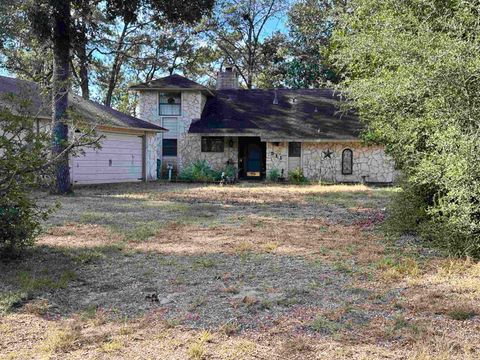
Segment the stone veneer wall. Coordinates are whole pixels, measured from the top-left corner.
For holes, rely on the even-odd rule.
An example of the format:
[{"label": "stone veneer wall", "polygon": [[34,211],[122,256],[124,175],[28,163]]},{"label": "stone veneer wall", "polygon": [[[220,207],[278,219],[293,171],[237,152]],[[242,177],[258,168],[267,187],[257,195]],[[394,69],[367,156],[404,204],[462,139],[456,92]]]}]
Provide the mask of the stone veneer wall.
[{"label": "stone veneer wall", "polygon": [[286,142],[275,143],[267,142],[266,151],[266,168],[267,176],[268,178],[268,173],[271,169],[275,168],[282,172],[282,169],[285,177],[289,176],[288,175],[288,143]]},{"label": "stone veneer wall", "polygon": [[157,134],[148,132],[146,135],[146,181],[157,180],[157,149],[158,143],[157,138]]},{"label": "stone veneer wall", "polygon": [[[183,168],[188,160],[190,143],[189,135],[187,133],[193,119],[200,118],[204,106],[206,102],[206,97],[199,91],[182,91],[182,115],[177,117],[178,121],[177,156],[175,163],[179,171]],[[145,120],[161,126],[162,117],[158,114],[158,99],[157,95],[158,91],[149,90],[139,92],[139,99],[137,107],[137,111],[138,117]],[[151,146],[157,148],[157,157],[162,158],[161,148],[162,150],[162,134],[156,135],[156,146],[152,142]],[[162,160],[162,167],[166,167],[166,162]]]},{"label": "stone veneer wall", "polygon": [[[386,155],[382,147],[374,146],[370,147],[364,146],[357,142],[345,143],[313,143],[303,142],[302,146],[301,161],[304,174],[308,179],[315,180],[320,180],[332,182],[362,182],[364,178],[368,182],[374,182],[389,183],[395,181],[395,172],[393,160]],[[274,167],[280,170],[284,169],[285,175],[288,176],[288,143],[285,142],[275,146],[271,143],[267,143],[267,172]],[[342,151],[347,148],[353,150],[353,171],[352,175],[342,175]],[[323,152],[329,150],[333,152],[331,158],[325,158]]]},{"label": "stone veneer wall", "polygon": [[[182,148],[182,157],[184,166],[188,165],[198,160],[206,160],[214,170],[221,170],[225,168],[228,162],[232,163],[238,170],[238,138],[234,137],[225,137],[225,141],[224,152],[220,153],[205,153],[201,152],[201,134],[189,134],[185,137],[184,144],[184,148]],[[229,148],[229,141],[233,139],[233,146]]]}]

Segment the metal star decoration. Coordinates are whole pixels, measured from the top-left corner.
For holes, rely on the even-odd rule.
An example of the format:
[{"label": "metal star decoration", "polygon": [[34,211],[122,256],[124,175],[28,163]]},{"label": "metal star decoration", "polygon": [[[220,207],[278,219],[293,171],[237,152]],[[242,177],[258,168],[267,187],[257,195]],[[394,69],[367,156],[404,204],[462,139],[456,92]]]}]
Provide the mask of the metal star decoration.
[{"label": "metal star decoration", "polygon": [[323,151],[324,157],[324,159],[329,158],[331,159],[331,157],[333,153],[329,148],[327,151]]}]

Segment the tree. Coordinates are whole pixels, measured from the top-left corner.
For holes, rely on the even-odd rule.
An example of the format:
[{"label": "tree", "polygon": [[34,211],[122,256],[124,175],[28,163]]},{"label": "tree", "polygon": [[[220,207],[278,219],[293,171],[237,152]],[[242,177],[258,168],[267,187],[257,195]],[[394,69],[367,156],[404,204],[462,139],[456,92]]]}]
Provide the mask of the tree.
[{"label": "tree", "polygon": [[228,63],[236,68],[242,80],[247,88],[252,88],[259,72],[259,59],[261,51],[261,47],[266,31],[266,24],[275,17],[280,16],[286,9],[286,2],[278,0],[221,0],[217,4],[216,16],[212,18],[208,24],[208,28],[210,33],[210,37],[216,44],[223,54],[224,62]]},{"label": "tree", "polygon": [[[40,206],[36,198],[32,194],[32,189],[49,185],[53,169],[57,163],[63,159],[63,153],[52,156],[49,144],[51,135],[44,121],[39,115],[45,115],[47,111],[42,104],[43,94],[34,86],[26,85],[19,94],[2,94],[0,100],[0,257],[17,255],[19,251],[32,244],[41,227],[41,223],[50,212],[51,208]],[[94,129],[85,124],[79,115],[71,112],[69,118],[69,126],[81,131],[65,148],[64,153],[75,152],[79,151],[79,147],[88,146],[97,146],[99,138],[95,134]]]},{"label": "tree", "polygon": [[332,65],[328,60],[328,55],[332,34],[342,13],[347,9],[348,0],[300,0],[292,6],[288,14],[289,33],[291,40],[291,59],[286,66],[286,78],[287,86],[294,88],[302,88],[319,87],[323,86],[327,83],[334,83],[338,82],[339,78]]},{"label": "tree", "polygon": [[[68,104],[68,96],[70,73],[70,59],[69,52],[72,46],[71,28],[72,24],[72,6],[81,9],[87,9],[92,6],[92,0],[27,0],[28,18],[34,33],[40,41],[51,41],[53,54],[53,93],[52,106],[53,110],[52,121],[53,132],[52,137],[52,151],[54,155],[64,154],[63,160],[57,163],[55,179],[55,192],[65,194],[71,191],[68,162],[68,155],[64,152],[68,142],[68,129],[65,122],[65,117]],[[126,1],[122,0],[107,0],[104,7],[110,18],[120,18],[129,23],[137,21],[140,12],[147,9],[156,15],[158,19],[174,23],[179,22],[193,23],[209,12],[213,4],[213,0],[198,0],[175,2],[163,0],[151,0],[147,1],[135,0]]]},{"label": "tree", "polygon": [[1,2],[0,9],[0,60],[4,69],[22,79],[34,81],[44,86],[49,83],[53,72],[52,62],[53,62],[50,46],[39,41],[36,37],[27,27],[25,16],[25,4],[18,0],[14,0],[10,2]]},{"label": "tree", "polygon": [[265,38],[261,46],[258,63],[259,68],[256,83],[256,87],[268,89],[289,87],[288,80],[288,70],[291,59],[291,42],[289,38],[286,34],[279,32],[275,32],[270,36]]},{"label": "tree", "polygon": [[341,88],[366,124],[365,140],[385,144],[387,152],[394,158],[403,175],[403,190],[391,212],[392,229],[399,231],[417,231],[424,239],[432,241],[455,255],[480,256],[480,169],[478,165],[480,158],[480,68],[478,7],[475,2],[457,1],[413,0],[402,2],[391,0],[351,0],[351,10],[343,16],[334,36],[333,60],[344,75]]},{"label": "tree", "polygon": [[107,29],[108,20],[101,12],[99,8],[100,0],[92,1],[90,6],[78,6],[74,7],[73,12],[71,34],[72,32],[72,53],[71,66],[73,78],[80,89],[83,99],[90,99],[90,68],[95,59],[94,56],[98,48],[101,36]]}]

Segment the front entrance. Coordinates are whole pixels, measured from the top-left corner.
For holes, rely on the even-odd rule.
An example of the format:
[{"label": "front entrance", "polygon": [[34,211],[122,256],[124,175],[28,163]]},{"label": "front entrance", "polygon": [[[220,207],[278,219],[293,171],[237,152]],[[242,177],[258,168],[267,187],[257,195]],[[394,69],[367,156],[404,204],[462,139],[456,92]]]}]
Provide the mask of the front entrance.
[{"label": "front entrance", "polygon": [[266,142],[261,142],[259,137],[239,137],[239,151],[238,155],[239,157],[238,161],[239,167],[239,178],[244,179],[261,179],[265,178],[266,166]]}]

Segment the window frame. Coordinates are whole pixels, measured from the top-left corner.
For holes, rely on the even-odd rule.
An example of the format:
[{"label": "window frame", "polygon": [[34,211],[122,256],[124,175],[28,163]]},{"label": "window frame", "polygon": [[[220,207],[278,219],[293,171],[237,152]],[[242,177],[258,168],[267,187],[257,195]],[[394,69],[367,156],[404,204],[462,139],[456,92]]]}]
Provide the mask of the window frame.
[{"label": "window frame", "polygon": [[[288,145],[288,156],[291,157],[300,158],[301,156],[302,143],[300,142],[289,142]],[[296,155],[297,153],[298,150],[298,155]],[[294,155],[291,154],[294,153]]]},{"label": "window frame", "polygon": [[[349,148],[347,148],[342,151],[342,164],[341,162],[342,168],[342,175],[352,175],[353,173],[353,150]],[[350,158],[349,171],[345,171],[345,167],[347,159],[346,158],[346,154],[348,153],[350,154]]]},{"label": "window frame", "polygon": [[[177,139],[162,139],[162,156],[167,157],[177,157],[178,151],[178,144]],[[174,155],[170,154],[166,154],[165,148],[170,149],[174,149]],[[174,147],[172,146],[166,147],[165,144],[167,142],[174,142],[175,146]]]},{"label": "window frame", "polygon": [[[157,93],[158,114],[159,116],[168,117],[173,117],[182,116],[182,93],[177,91],[162,91]],[[174,114],[166,114],[162,113],[162,105],[167,105],[171,106],[174,105],[178,108],[178,112]],[[175,103],[163,102],[161,101],[162,97],[166,98],[171,97],[178,97],[179,99],[179,103]]]},{"label": "window frame", "polygon": [[[204,153],[224,153],[225,151],[225,137],[219,136],[212,137],[210,136],[202,136],[201,139],[201,152]],[[221,150],[219,150],[213,149],[213,141],[218,141],[219,144],[221,144]],[[210,143],[209,145],[209,141],[210,139]]]}]

